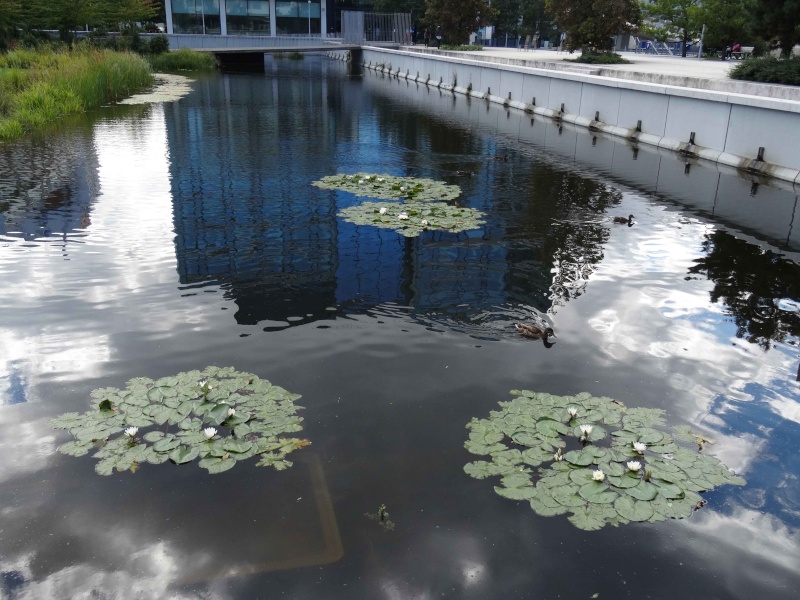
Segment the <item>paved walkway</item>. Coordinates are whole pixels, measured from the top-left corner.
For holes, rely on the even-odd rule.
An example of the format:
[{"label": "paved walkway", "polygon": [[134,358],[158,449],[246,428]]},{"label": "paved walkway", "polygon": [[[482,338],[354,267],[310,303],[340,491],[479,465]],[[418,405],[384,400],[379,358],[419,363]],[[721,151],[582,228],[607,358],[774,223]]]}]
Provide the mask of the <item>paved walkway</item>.
[{"label": "paved walkway", "polygon": [[[740,62],[734,60],[720,61],[672,56],[649,55],[626,52],[621,54],[632,64],[608,65],[590,65],[564,61],[578,57],[579,53],[572,54],[543,49],[524,51],[512,49],[486,47],[483,51],[467,52],[438,51],[430,48],[426,51],[452,56],[466,56],[472,59],[496,63],[572,72],[675,86],[702,89],[734,94],[765,97],[800,102],[800,87],[750,82],[729,79],[727,72]],[[417,51],[427,50],[419,45],[413,48]]]}]

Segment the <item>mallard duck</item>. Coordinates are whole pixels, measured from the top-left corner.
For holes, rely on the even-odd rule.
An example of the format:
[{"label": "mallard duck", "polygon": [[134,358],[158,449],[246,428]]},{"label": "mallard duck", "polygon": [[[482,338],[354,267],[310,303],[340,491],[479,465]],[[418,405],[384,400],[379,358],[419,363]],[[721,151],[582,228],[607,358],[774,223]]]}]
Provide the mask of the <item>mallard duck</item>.
[{"label": "mallard duck", "polygon": [[518,333],[524,337],[532,339],[541,339],[548,345],[548,337],[558,338],[551,327],[547,327],[543,329],[534,325],[529,324],[515,323],[514,326]]},{"label": "mallard duck", "polygon": [[626,218],[621,216],[617,216],[613,217],[613,222],[615,223],[622,224],[626,224],[630,226],[633,224],[634,215],[630,215]]}]

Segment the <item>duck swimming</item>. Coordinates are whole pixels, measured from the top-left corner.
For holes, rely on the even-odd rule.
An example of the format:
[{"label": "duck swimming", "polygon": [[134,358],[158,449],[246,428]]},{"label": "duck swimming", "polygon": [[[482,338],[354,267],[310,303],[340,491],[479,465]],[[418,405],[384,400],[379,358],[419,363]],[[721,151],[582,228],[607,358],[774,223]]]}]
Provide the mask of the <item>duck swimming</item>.
[{"label": "duck swimming", "polygon": [[551,344],[548,340],[549,337],[558,338],[551,327],[547,327],[543,329],[534,325],[527,324],[515,323],[514,326],[518,333],[524,337],[532,339],[541,339],[548,348]]},{"label": "duck swimming", "polygon": [[630,215],[626,218],[621,216],[617,216],[613,217],[613,221],[614,223],[623,224],[627,224],[629,227],[632,226],[634,217],[633,215]]}]

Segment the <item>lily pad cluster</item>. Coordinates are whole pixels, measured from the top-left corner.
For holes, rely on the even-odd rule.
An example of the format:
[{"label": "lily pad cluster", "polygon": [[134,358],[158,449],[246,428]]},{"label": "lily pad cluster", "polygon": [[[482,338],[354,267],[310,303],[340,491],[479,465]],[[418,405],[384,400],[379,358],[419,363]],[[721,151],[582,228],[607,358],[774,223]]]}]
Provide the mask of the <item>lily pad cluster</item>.
[{"label": "lily pad cluster", "polygon": [[404,200],[421,202],[426,201],[447,201],[456,199],[461,193],[460,187],[432,179],[422,178],[400,177],[382,174],[357,173],[352,175],[342,174],[324,177],[311,185],[325,189],[337,189],[349,192],[355,195],[388,200]]},{"label": "lily pad cluster", "polygon": [[295,414],[301,408],[293,403],[301,397],[252,374],[214,366],[157,379],[135,378],[128,381],[125,390],[111,387],[94,390],[91,394],[97,408],[83,413],[66,413],[50,421],[52,428],[68,430],[76,439],[59,447],[60,452],[73,456],[90,454],[99,461],[94,470],[101,475],[110,475],[115,471],[135,470],[143,463],[159,464],[169,461],[182,465],[199,458],[199,466],[213,474],[227,471],[240,461],[255,457],[259,459],[256,466],[270,466],[282,471],[293,464],[284,458],[291,452],[310,444],[309,440],[280,436],[302,430],[301,418]]},{"label": "lily pad cluster", "polygon": [[392,201],[403,201],[402,205],[396,202],[368,202],[342,209],[337,215],[356,225],[368,225],[394,230],[406,237],[415,237],[427,230],[439,230],[458,232],[479,228],[484,222],[484,214],[478,210],[446,204],[460,195],[461,189],[457,186],[430,179],[409,178],[363,173],[352,175],[338,175],[325,177],[312,185],[326,189],[340,189],[357,195]]},{"label": "lily pad cluster", "polygon": [[711,443],[708,439],[683,426],[673,436],[657,428],[665,425],[662,410],[649,408],[626,408],[615,400],[583,393],[576,396],[558,396],[525,390],[511,390],[514,400],[500,403],[501,410],[491,412],[489,419],[474,419],[466,425],[470,432],[465,447],[474,454],[488,455],[490,459],[467,463],[465,473],[479,479],[498,475],[502,484],[494,488],[497,494],[510,499],[528,501],[535,512],[543,516],[568,515],[569,522],[582,530],[598,530],[608,523],[615,526],[632,522],[653,522],[686,517],[706,503],[699,494],[724,484],[745,485],[744,479],[736,476],[718,459],[678,445],[676,441]]},{"label": "lily pad cluster", "polygon": [[359,225],[368,225],[393,229],[405,237],[415,237],[427,230],[445,230],[455,232],[477,229],[484,223],[483,214],[475,209],[459,207],[437,202],[407,202],[402,204],[371,202],[364,203],[346,208],[340,211],[339,215],[349,222]]}]

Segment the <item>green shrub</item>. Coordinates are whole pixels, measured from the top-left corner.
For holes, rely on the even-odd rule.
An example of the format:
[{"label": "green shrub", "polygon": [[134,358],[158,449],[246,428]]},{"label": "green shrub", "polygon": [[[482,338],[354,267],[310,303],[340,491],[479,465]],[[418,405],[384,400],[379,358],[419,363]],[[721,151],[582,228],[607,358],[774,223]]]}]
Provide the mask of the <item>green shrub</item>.
[{"label": "green shrub", "polygon": [[150,39],[148,46],[148,50],[151,55],[158,55],[163,54],[169,51],[169,41],[166,35],[156,35]]},{"label": "green shrub", "polygon": [[211,70],[216,69],[218,65],[216,57],[210,53],[200,52],[186,48],[183,48],[178,50],[148,57],[153,70],[160,71],[170,71],[187,70],[192,71]]},{"label": "green shrub", "polygon": [[483,47],[479,45],[458,45],[442,44],[439,48],[443,50],[460,51],[479,51],[483,50]]},{"label": "green shrub", "polygon": [[288,59],[293,60],[304,60],[305,57],[303,53],[294,51],[296,52],[290,52],[287,56]]},{"label": "green shrub", "polygon": [[630,62],[617,53],[609,52],[592,53],[588,52],[583,52],[580,56],[574,59],[565,59],[565,61],[570,62],[589,64],[630,64]]},{"label": "green shrub", "polygon": [[793,85],[800,85],[800,57],[794,57],[786,59],[781,59],[768,56],[746,59],[731,70],[729,76],[734,79],[770,83]]}]

